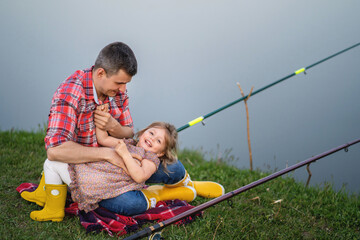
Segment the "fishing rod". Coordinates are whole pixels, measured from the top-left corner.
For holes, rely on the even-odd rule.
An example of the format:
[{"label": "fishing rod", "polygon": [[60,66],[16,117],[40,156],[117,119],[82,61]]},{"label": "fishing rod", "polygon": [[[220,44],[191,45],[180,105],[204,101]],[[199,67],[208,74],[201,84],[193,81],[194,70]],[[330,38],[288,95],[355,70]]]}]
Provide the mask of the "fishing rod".
[{"label": "fishing rod", "polygon": [[[289,172],[322,158],[334,153],[343,149],[347,150],[348,147],[359,142],[360,142],[360,139],[355,140],[355,141],[342,145],[323,153],[316,156],[308,159],[265,177],[233,191],[225,194],[219,197],[209,201],[171,218],[156,224],[140,231],[124,239],[125,240],[129,240],[138,239],[147,236],[151,235],[153,232],[157,232],[169,225],[203,210],[219,203],[266,182],[283,175]],[[301,68],[286,76],[270,84],[251,93],[252,96],[285,80],[304,72],[306,74],[306,70],[310,69],[315,66],[339,55],[356,47],[360,45],[360,42],[356,44],[351,46],[325,58],[306,67]],[[179,132],[204,120],[216,114],[221,111],[226,109],[242,101],[247,99],[250,95],[246,95],[203,116],[201,116],[189,122],[176,130]]]},{"label": "fishing rod", "polygon": [[202,204],[187,211],[168,219],[142,230],[124,239],[125,240],[132,240],[137,239],[151,235],[153,232],[157,232],[169,225],[203,210],[235,196],[250,189],[283,175],[287,173],[317,160],[325,157],[339,151],[343,149],[347,152],[348,148],[350,146],[360,142],[360,139],[358,139],[353,141],[339,146],[308,159],[298,163],[279,171],[272,174],[233,191],[225,194],[219,197]]},{"label": "fishing rod", "polygon": [[[268,85],[253,92],[252,92],[251,96],[253,96],[260,92],[277,84],[283,81],[299,74],[303,72],[306,73],[305,71],[311,68],[332,58],[352,49],[360,45],[360,41],[359,43],[340,51],[332,55],[312,64],[306,67],[302,68],[301,68],[286,76]],[[234,105],[235,104],[240,102],[246,99],[250,95],[247,95],[234,101],[222,107],[203,116],[201,116],[189,122],[183,126],[177,129],[177,133],[204,120],[217,113]]]}]

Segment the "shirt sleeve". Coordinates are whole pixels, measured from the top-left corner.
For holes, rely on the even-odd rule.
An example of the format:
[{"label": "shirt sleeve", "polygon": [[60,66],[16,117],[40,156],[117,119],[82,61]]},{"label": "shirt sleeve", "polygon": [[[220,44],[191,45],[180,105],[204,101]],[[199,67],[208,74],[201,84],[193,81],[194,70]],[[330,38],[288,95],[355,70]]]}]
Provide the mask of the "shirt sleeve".
[{"label": "shirt sleeve", "polygon": [[154,162],[154,165],[155,163],[157,170],[160,164],[160,161],[156,154],[148,151],[145,151],[145,154],[144,159],[147,159],[153,162]]},{"label": "shirt sleeve", "polygon": [[49,114],[47,134],[44,140],[46,149],[60,145],[65,142],[73,140],[74,141],[75,136],[75,132],[77,121],[77,112],[79,104],[79,100],[82,93],[82,89],[79,85],[72,83],[68,83],[66,84],[62,84],[54,94]]}]

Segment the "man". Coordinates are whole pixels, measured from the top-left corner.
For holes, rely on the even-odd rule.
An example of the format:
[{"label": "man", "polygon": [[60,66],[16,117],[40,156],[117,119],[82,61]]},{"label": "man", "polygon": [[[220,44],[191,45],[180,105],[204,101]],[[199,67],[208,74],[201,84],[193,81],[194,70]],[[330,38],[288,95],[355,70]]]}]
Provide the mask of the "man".
[{"label": "man", "polygon": [[[126,88],[126,84],[130,82],[132,78],[137,72],[137,62],[134,54],[128,46],[120,42],[115,42],[102,49],[97,58],[95,64],[92,68],[81,71],[77,71],[59,86],[53,97],[49,118],[47,134],[45,138],[45,146],[47,150],[48,159],[69,163],[78,163],[91,162],[105,160],[114,163],[119,162],[119,157],[113,149],[108,148],[98,147],[95,134],[95,125],[100,128],[107,131],[111,135],[118,138],[129,138],[133,136],[133,124],[128,105],[128,98]],[[104,104],[106,103],[110,104],[110,113],[94,110],[98,104]]]},{"label": "man", "polygon": [[[95,126],[107,131],[112,136],[118,138],[133,138],[133,122],[129,110],[126,86],[137,72],[137,60],[132,50],[125,43],[115,42],[108,45],[101,50],[93,66],[89,69],[77,71],[63,82],[58,88],[53,97],[49,117],[47,133],[45,139],[48,160],[74,164],[99,161],[107,161],[120,167],[125,167],[121,158],[112,148],[100,147],[97,142],[95,134]],[[169,187],[193,185],[181,162],[178,162],[167,167],[170,173],[165,172],[161,164],[156,173],[146,183],[165,183]],[[28,201],[35,202],[41,206],[45,206],[46,196],[44,189],[45,180],[43,176],[37,189],[33,192],[24,192],[20,195]],[[116,198],[112,199],[107,199],[107,203],[121,205],[120,207],[131,209],[138,207],[137,201],[139,197],[131,196],[125,199]],[[223,189],[221,185],[210,182],[196,184],[205,190],[205,197],[212,197],[213,190],[217,188],[216,196],[223,194]],[[96,105],[109,104],[110,108],[109,113],[96,110]],[[163,189],[154,191],[155,201],[166,200],[161,198]],[[196,185],[194,189],[198,190]]]}]

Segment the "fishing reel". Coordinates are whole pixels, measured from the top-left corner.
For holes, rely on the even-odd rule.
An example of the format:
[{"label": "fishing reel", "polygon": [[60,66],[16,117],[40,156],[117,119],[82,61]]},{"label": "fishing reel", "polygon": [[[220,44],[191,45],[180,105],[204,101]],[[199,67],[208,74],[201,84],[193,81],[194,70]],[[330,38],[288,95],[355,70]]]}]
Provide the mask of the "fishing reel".
[{"label": "fishing reel", "polygon": [[148,237],[148,240],[164,240],[163,236],[162,238],[161,235],[162,232],[160,231],[161,232],[156,232],[152,234]]}]

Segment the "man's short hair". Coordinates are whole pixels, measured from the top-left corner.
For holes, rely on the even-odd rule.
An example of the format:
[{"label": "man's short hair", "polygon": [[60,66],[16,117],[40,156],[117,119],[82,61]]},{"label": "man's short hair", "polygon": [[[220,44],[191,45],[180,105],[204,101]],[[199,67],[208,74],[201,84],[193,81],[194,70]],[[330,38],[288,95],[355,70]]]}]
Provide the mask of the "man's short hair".
[{"label": "man's short hair", "polygon": [[129,46],[121,42],[114,42],[104,47],[100,52],[95,62],[94,69],[103,68],[108,76],[111,76],[118,73],[119,70],[122,69],[131,76],[134,76],[137,72],[137,61],[135,56],[133,52]]}]

